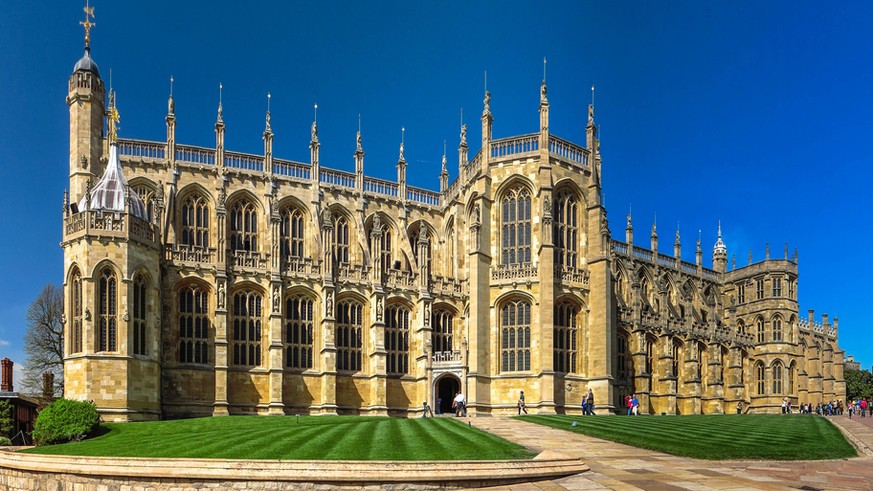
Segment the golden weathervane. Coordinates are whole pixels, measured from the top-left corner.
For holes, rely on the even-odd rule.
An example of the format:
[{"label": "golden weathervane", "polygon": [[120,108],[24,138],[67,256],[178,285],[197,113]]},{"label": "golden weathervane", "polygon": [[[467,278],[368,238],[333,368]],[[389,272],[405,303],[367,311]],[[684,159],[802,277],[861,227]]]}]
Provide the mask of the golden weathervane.
[{"label": "golden weathervane", "polygon": [[90,21],[90,17],[94,17],[94,7],[89,6],[89,0],[86,0],[86,5],[83,9],[86,15],[85,20],[79,23],[84,27],[85,33],[85,39],[86,47],[89,48],[90,46],[90,29],[97,24]]}]

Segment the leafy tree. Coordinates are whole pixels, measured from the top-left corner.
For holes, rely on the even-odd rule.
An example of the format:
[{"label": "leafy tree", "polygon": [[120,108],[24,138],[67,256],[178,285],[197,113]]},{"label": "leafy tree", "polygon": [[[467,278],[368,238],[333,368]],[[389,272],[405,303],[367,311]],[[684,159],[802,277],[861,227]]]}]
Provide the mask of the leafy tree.
[{"label": "leafy tree", "polygon": [[64,354],[63,295],[62,289],[53,284],[47,284],[28,308],[27,313],[28,326],[24,339],[24,349],[27,356],[22,379],[22,391],[37,395],[43,395],[43,373],[50,372],[54,374],[54,382],[53,395],[58,396],[63,394],[63,358]]},{"label": "leafy tree", "polygon": [[860,398],[866,398],[868,401],[873,399],[873,374],[865,370],[861,370],[845,369],[844,376],[846,383],[846,387],[847,399],[854,400]]},{"label": "leafy tree", "polygon": [[0,401],[0,438],[5,437],[10,437],[13,429],[12,406],[9,401]]}]

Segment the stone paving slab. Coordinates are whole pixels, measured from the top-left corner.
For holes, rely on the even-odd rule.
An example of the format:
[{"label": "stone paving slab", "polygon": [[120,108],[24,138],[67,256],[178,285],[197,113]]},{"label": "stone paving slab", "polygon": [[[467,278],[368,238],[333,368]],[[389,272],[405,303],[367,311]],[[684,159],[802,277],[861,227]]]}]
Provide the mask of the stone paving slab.
[{"label": "stone paving slab", "polygon": [[[548,449],[581,458],[591,470],[583,474],[562,479],[533,483],[531,488],[511,487],[499,487],[485,488],[490,491],[508,491],[518,489],[554,490],[601,489],[632,490],[770,490],[803,489],[808,491],[825,490],[873,490],[873,458],[865,455],[859,458],[825,461],[707,461],[674,456],[598,439],[593,437],[504,417],[478,418],[473,425],[538,452]],[[852,436],[857,446],[873,447],[873,418],[847,420],[840,417],[831,420],[845,432]]]}]

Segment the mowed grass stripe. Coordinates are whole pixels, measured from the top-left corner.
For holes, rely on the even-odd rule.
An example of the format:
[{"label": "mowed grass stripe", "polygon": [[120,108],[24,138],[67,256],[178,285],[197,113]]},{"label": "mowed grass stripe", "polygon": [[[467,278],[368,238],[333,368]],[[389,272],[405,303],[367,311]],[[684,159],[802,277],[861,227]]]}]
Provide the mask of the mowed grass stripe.
[{"label": "mowed grass stripe", "polygon": [[[845,458],[858,455],[854,449],[834,426],[824,418],[808,416],[751,415],[704,415],[655,417],[588,417],[531,415],[519,419],[622,443],[678,455],[704,459],[742,459],[811,460]],[[575,420],[577,427],[571,426]]]},{"label": "mowed grass stripe", "polygon": [[26,451],[32,453],[95,456],[195,458],[358,460],[434,460],[531,458],[535,455],[520,446],[446,418],[408,419],[344,416],[316,417],[277,417],[233,416],[229,417],[136,423],[112,423],[104,425],[105,434],[74,443],[36,448]]}]

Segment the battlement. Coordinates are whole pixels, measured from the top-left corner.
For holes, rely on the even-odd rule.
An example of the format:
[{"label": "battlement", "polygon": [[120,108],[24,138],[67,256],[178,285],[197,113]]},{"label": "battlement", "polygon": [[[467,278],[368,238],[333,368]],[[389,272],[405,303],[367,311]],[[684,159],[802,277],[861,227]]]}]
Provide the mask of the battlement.
[{"label": "battlement", "polygon": [[[166,164],[171,161],[184,166],[222,167],[240,173],[261,175],[267,173],[276,178],[310,183],[314,180],[312,164],[280,159],[272,159],[272,169],[266,169],[266,159],[264,155],[249,154],[229,151],[223,153],[223,161],[218,163],[218,149],[184,145],[174,145],[174,154],[169,156],[168,143],[129,139],[118,139],[118,156],[124,161],[156,162]],[[407,185],[405,200],[426,207],[439,207],[455,199],[463,188],[479,174],[482,156],[481,150],[461,169],[461,173],[443,193]],[[539,157],[539,137],[537,133],[493,140],[490,144],[490,161],[496,162]],[[590,152],[586,149],[555,136],[549,136],[549,156],[557,161],[584,171],[590,171],[588,160]],[[356,189],[356,173],[323,167],[319,167],[317,181],[323,186],[351,189]],[[371,177],[364,176],[362,185],[364,193],[400,199],[400,183]]]},{"label": "battlement", "polygon": [[692,275],[697,276],[710,281],[716,282],[720,281],[720,273],[712,269],[703,267],[689,262],[680,260],[668,255],[657,253],[657,254],[650,250],[636,245],[629,247],[627,243],[613,239],[611,242],[611,250],[617,255],[631,258],[635,261],[641,261],[661,267],[670,269]]}]

